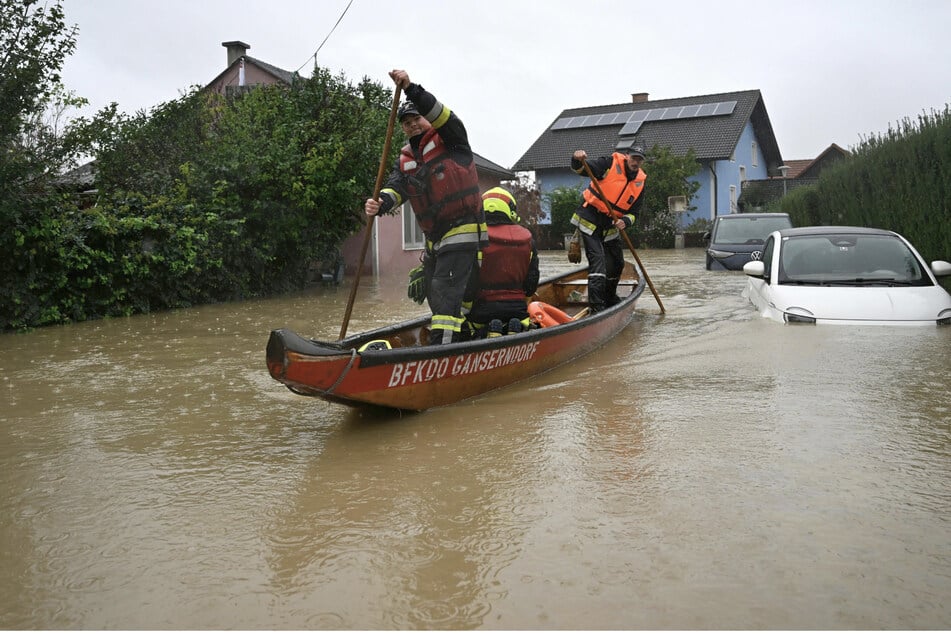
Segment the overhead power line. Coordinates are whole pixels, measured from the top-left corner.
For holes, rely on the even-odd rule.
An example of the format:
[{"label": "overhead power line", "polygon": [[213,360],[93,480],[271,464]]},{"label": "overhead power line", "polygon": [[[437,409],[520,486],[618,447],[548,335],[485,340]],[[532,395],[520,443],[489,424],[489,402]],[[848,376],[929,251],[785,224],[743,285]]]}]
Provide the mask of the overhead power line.
[{"label": "overhead power line", "polygon": [[318,47],[314,54],[307,59],[295,72],[299,72],[312,58],[316,63],[316,56],[347,13],[354,0],[350,0],[333,27]]}]

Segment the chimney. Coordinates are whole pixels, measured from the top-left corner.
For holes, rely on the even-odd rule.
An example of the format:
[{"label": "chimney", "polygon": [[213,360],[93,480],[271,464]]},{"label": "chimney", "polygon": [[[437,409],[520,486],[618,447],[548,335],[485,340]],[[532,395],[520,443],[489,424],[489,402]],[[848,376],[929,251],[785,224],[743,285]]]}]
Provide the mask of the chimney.
[{"label": "chimney", "polygon": [[250,48],[250,45],[240,41],[229,41],[227,42],[222,42],[222,46],[226,47],[227,51],[227,66],[231,66],[236,60],[246,55],[246,51]]},{"label": "chimney", "polygon": [[632,103],[639,104],[648,102],[649,93],[645,92],[639,93],[632,93],[631,98],[632,96]]}]

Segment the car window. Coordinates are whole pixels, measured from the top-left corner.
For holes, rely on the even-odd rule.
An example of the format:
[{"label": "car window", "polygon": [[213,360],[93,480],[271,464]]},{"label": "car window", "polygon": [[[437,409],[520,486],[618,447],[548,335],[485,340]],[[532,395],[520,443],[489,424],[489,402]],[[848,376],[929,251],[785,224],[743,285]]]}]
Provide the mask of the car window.
[{"label": "car window", "polygon": [[775,242],[774,237],[768,237],[763,250],[762,257],[765,269],[765,275],[766,279],[770,279],[771,268]]},{"label": "car window", "polygon": [[749,217],[741,215],[718,218],[712,241],[721,244],[742,244],[750,242],[762,243],[769,234],[774,231],[791,227],[791,223],[788,217],[784,216],[770,217]]},{"label": "car window", "polygon": [[931,285],[930,280],[923,270],[920,262],[902,241],[896,237],[886,235],[838,234],[790,237],[784,241],[781,256],[781,283],[867,282],[884,281],[919,285]]}]

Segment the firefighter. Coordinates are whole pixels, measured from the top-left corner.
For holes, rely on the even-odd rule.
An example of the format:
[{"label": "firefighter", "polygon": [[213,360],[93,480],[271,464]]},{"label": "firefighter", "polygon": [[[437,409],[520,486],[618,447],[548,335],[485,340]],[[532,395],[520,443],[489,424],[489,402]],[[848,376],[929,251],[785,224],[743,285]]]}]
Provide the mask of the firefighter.
[{"label": "firefighter", "polygon": [[489,244],[484,250],[477,293],[468,316],[467,326],[473,336],[495,336],[501,334],[514,334],[530,327],[526,299],[532,296],[537,289],[539,278],[539,262],[532,232],[519,224],[521,220],[517,213],[517,204],[512,194],[504,188],[495,187],[482,194],[482,203],[488,228]]},{"label": "firefighter", "polygon": [[[596,188],[591,183],[583,192],[583,201],[572,217],[571,222],[580,229],[588,262],[588,299],[591,313],[596,313],[614,305],[620,300],[616,293],[624,263],[620,232],[631,226],[643,203],[646,173],[640,168],[645,156],[641,146],[634,146],[629,149],[616,151],[610,156],[595,159],[586,163],[596,179],[606,200],[600,197]],[[587,154],[584,150],[576,150],[572,155],[571,168],[576,172],[583,175]]]},{"label": "firefighter", "polygon": [[379,199],[367,199],[364,210],[369,216],[394,212],[408,200],[427,241],[422,264],[411,271],[408,295],[419,303],[426,299],[432,312],[430,344],[442,344],[460,340],[463,321],[463,302],[472,300],[475,290],[482,247],[488,242],[474,158],[463,121],[420,85],[412,83],[406,70],[393,70],[388,75],[403,90],[407,98],[398,110],[398,120],[408,140],[380,193]]}]

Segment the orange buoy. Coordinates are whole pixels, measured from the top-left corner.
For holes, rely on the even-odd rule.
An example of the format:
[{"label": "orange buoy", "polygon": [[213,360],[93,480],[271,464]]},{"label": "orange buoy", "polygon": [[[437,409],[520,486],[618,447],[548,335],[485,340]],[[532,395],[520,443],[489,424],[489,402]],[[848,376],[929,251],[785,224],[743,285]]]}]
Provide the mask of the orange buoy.
[{"label": "orange buoy", "polygon": [[532,301],[527,308],[531,320],[543,327],[547,327],[565,323],[572,321],[571,317],[559,309],[546,303],[538,301]]}]

